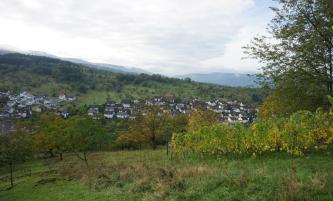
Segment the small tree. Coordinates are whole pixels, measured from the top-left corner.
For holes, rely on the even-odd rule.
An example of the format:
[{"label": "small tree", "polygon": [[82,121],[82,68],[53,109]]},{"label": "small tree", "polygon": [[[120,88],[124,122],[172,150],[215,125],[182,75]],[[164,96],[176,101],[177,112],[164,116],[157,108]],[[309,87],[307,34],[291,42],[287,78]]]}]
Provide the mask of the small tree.
[{"label": "small tree", "polygon": [[144,131],[143,117],[141,115],[137,115],[135,119],[129,121],[128,128],[124,130],[118,132],[119,136],[117,137],[116,144],[121,146],[122,148],[126,147],[127,148],[136,148],[139,144],[140,150],[142,144],[149,142],[149,140],[143,131]]},{"label": "small tree", "polygon": [[164,136],[168,134],[170,130],[167,128],[169,128],[170,116],[162,111],[159,106],[150,106],[145,108],[145,114],[142,119],[143,129],[142,131],[144,136],[147,138],[151,145],[153,149],[157,148],[159,138]]},{"label": "small tree", "polygon": [[59,154],[59,159],[62,160],[63,158],[63,153],[68,149],[66,141],[67,140],[66,133],[67,124],[66,120],[65,120],[58,116],[54,114],[44,114],[39,118],[37,122],[35,122],[36,131],[37,131],[35,135],[34,136],[36,148],[40,151],[44,151],[50,152],[51,156],[55,154],[53,153]]},{"label": "small tree", "polygon": [[27,133],[26,133],[22,130],[17,130],[16,132],[3,135],[0,135],[0,163],[9,166],[10,180],[10,184],[12,189],[14,186],[14,180],[13,175],[14,165],[17,163],[25,161],[27,159],[32,156],[32,143],[31,136]]},{"label": "small tree", "polygon": [[88,168],[89,166],[87,156],[89,152],[97,149],[99,145],[100,145],[107,141],[106,138],[107,136],[102,126],[99,122],[93,120],[87,117],[78,116],[70,119],[68,123],[68,128],[66,129],[67,135],[67,140],[66,140],[68,144],[69,150],[74,152],[78,158],[84,162]]}]

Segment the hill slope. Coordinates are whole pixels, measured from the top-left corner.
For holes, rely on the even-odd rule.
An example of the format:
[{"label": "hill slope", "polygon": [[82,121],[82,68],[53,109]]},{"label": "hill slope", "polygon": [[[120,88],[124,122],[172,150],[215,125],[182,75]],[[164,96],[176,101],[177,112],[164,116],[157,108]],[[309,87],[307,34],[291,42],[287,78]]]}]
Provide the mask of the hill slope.
[{"label": "hill slope", "polygon": [[13,53],[15,54],[8,54],[0,55],[0,91],[10,90],[16,92],[25,90],[37,95],[57,96],[61,93],[78,96],[79,103],[86,104],[97,104],[105,102],[107,97],[117,100],[121,99],[142,98],[171,94],[181,98],[197,98],[205,100],[214,99],[235,99],[254,104],[259,102],[263,99],[263,95],[260,89],[240,88],[234,88],[191,82],[179,79],[163,77],[159,75],[136,74],[125,74],[112,72],[66,61],[54,58],[28,55]]},{"label": "hill slope", "polygon": [[[333,182],[333,175],[331,169],[333,162],[331,155],[325,154],[310,154],[306,157],[291,158],[281,154],[270,154],[253,159],[237,158],[232,156],[219,158],[199,158],[179,156],[175,155],[171,157],[166,155],[165,150],[153,150],[134,151],[102,152],[89,154],[90,173],[82,163],[71,155],[65,155],[64,160],[60,161],[56,158],[35,161],[23,164],[15,168],[15,187],[10,190],[1,190],[8,188],[8,167],[0,167],[0,198],[4,201],[15,201],[19,200],[30,201],[68,201],[83,200],[90,201],[95,200],[104,201],[161,200],[184,200],[209,201],[234,200],[332,200]],[[92,178],[90,188],[88,178]]]}]

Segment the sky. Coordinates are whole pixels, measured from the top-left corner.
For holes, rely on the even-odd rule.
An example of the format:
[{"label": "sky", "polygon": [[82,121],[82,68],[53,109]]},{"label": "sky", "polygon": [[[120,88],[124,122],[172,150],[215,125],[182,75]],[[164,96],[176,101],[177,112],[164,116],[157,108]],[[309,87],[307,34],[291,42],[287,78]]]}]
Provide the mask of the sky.
[{"label": "sky", "polygon": [[92,0],[0,0],[0,48],[14,49],[25,51],[40,51],[63,57],[84,59],[92,62],[107,63],[132,67],[138,67],[153,73],[159,73],[165,75],[179,75],[191,73],[230,72],[235,73],[253,73],[258,72],[260,66],[256,60],[244,59],[242,47],[249,43],[254,36],[266,34],[266,26],[274,15],[268,7],[274,4],[269,0]]}]

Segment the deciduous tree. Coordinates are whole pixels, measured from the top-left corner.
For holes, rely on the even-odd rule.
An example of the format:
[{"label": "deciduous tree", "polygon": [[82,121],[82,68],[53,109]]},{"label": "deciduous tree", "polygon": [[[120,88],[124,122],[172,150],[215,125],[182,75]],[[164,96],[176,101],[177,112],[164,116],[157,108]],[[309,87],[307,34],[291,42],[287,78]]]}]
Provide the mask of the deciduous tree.
[{"label": "deciduous tree", "polygon": [[258,37],[253,40],[252,44],[246,47],[246,52],[252,56],[260,60],[263,64],[261,80],[265,83],[271,84],[276,89],[275,94],[280,100],[276,102],[282,106],[278,106],[284,109],[292,104],[289,111],[282,111],[290,114],[296,110],[303,109],[314,111],[319,105],[328,108],[328,102],[325,95],[333,94],[333,1],[329,0],[277,0],[279,5],[271,10],[275,11],[275,16],[269,26],[269,30],[273,37]]}]

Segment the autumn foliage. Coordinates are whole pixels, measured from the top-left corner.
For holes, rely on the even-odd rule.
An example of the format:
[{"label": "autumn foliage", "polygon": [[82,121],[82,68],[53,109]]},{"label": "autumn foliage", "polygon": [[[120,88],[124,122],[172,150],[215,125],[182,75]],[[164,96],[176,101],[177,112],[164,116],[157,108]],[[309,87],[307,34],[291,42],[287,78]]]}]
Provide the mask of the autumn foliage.
[{"label": "autumn foliage", "polygon": [[258,155],[269,152],[286,152],[294,156],[299,156],[304,154],[307,150],[322,149],[327,149],[329,145],[332,145],[333,139],[333,115],[319,109],[314,113],[307,111],[300,111],[293,114],[289,117],[283,118],[273,118],[260,120],[248,127],[240,124],[233,125],[223,124],[215,124],[214,126],[204,127],[198,130],[185,133],[175,133],[172,138],[172,147],[174,152],[179,153],[192,153],[204,155],[225,155],[229,154],[244,155]]}]

